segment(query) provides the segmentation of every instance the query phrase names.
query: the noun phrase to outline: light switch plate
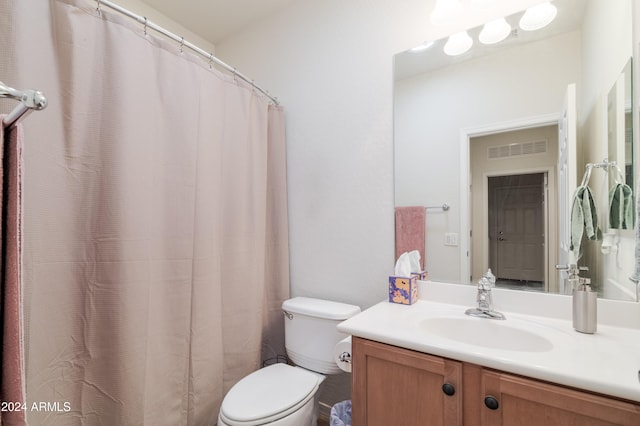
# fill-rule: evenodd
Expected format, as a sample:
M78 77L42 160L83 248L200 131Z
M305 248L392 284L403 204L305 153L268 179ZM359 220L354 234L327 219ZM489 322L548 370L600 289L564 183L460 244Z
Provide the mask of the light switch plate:
M445 233L445 245L448 246L458 246L459 233Z

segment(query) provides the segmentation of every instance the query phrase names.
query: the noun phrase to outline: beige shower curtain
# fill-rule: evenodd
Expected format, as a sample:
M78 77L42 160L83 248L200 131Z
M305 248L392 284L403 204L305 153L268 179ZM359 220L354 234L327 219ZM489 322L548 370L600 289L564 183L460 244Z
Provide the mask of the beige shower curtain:
M25 124L25 296L27 400L50 405L26 413L31 425L213 425L225 391L240 378L259 367L263 359L284 353L280 304L288 295L288 246L286 200L284 112L247 86L210 68L207 62L180 52L180 46L143 33L143 26L104 8L100 17L92 0L23 0L14 3L16 28L13 56L18 76L14 86L35 87L45 92L51 102L46 110L30 115Z

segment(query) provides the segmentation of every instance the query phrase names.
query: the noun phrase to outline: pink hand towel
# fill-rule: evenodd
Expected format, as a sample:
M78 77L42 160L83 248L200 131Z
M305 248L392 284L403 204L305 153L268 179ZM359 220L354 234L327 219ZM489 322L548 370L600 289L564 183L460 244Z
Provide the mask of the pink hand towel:
M411 251L418 250L421 258L420 263L421 268L424 270L425 260L425 206L413 206L411 207L395 207L395 259L397 260L402 253Z
M0 115L0 156L3 160L0 164L0 199L2 199L2 255L0 259L2 272L1 281L3 298L0 303L3 318L2 341L2 373L0 391L0 400L13 403L26 404L26 391L23 316L22 259L22 152L23 137L20 125L5 129ZM26 409L0 412L0 424L5 425L27 425Z

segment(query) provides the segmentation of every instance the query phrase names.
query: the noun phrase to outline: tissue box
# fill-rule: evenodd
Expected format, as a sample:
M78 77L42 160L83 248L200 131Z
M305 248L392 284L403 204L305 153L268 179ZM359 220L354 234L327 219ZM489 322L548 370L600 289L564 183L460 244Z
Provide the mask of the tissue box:
M417 282L419 274L413 274L409 277L389 276L389 302L408 305L411 305L417 301L418 297Z

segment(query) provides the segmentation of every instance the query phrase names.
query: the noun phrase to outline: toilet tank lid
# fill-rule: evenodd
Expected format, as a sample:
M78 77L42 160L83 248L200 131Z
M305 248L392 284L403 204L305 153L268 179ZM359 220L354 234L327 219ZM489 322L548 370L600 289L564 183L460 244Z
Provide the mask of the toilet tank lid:
M297 297L283 301L282 310L293 313L332 320L345 320L361 312L360 307L354 305L332 301L306 297Z

